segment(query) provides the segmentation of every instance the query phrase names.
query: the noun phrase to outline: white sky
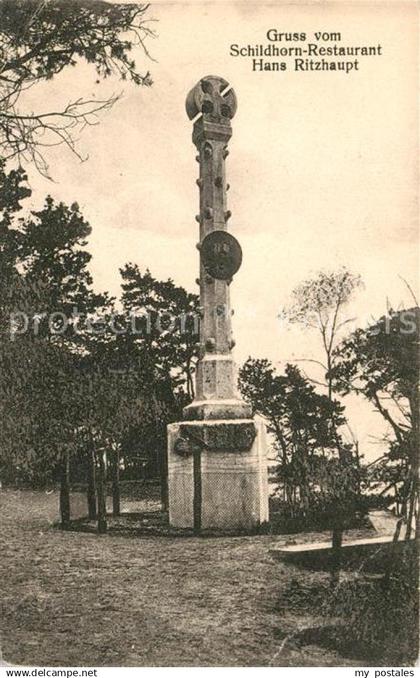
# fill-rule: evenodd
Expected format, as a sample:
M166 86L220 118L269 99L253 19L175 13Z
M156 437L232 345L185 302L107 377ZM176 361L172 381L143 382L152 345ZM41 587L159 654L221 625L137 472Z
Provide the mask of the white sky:
M349 316L358 316L361 324L385 312L387 296L393 306L413 304L399 274L415 286L418 267L417 200L416 3L289 3L281 1L269 3L157 3L149 11L159 38L147 43L156 62L148 61L140 51L135 53L140 71L150 69L154 82L153 88L142 88L112 80L96 86L94 70L83 65L67 71L31 95L45 111L80 96L101 98L124 89L124 99L102 118L99 126L84 131L78 148L90 158L83 164L66 152L51 151L49 157L54 184L31 171L32 204L38 208L47 192L68 203L77 201L94 229L89 243L95 287L119 294L119 267L131 260L160 278L168 278L196 292L198 226L193 217L198 212L197 166L191 138L192 126L183 108L187 92L203 75L223 75L235 89L238 99L228 162L230 230L241 242L245 260L232 285L237 362L251 355L279 362L320 355L313 335L302 330L285 331L276 318L279 308L287 302L294 286L321 268L334 270L344 265L361 274L366 286L349 309ZM362 58L359 72L252 73L249 59L229 57L230 44L266 43L265 33L270 28L289 32L341 31L341 45L383 45L383 57ZM368 458L379 452L369 436L380 435L382 420L357 398L347 401L351 424Z

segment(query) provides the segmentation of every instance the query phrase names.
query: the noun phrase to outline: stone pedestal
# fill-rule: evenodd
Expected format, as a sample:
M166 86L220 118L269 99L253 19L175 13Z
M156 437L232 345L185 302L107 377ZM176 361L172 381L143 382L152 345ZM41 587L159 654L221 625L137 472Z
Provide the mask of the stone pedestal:
M209 529L232 531L252 531L260 525L268 521L268 492L265 425L261 419L249 419L193 421L172 424L168 428L169 520L171 526L178 528L194 528L198 531Z

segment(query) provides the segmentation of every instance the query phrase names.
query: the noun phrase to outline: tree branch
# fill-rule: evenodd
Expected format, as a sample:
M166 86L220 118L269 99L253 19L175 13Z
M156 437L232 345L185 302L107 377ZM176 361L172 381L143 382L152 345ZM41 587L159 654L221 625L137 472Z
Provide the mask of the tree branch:
M397 438L400 443L404 440L400 428L393 419L390 414L388 410L381 404L380 400L376 391L372 392L372 397L378 410L382 415L386 419L393 429Z

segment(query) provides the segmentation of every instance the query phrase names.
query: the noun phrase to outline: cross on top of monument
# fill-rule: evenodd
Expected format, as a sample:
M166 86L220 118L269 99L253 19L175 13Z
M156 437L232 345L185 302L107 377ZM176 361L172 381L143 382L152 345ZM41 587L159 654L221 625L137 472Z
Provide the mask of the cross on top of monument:
M229 89L229 83L223 78L210 75L202 78L188 94L186 102L186 109L189 119L192 120L200 114L206 119L223 124L229 124L229 120L234 117L237 107L237 101L235 93L233 89Z

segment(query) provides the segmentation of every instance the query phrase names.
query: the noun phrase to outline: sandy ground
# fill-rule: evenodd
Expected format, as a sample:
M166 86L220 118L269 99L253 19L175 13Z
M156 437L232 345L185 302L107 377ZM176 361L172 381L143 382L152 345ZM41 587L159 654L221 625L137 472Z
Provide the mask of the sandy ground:
M284 537L266 535L254 537L185 538L112 536L60 531L52 526L57 517L57 493L2 490L0 494L1 510L0 534L1 544L0 579L3 659L11 663L35 665L102 666L260 666L352 666L367 663L355 653L350 659L316 644L294 644L294 638L299 631L326 623L310 612L278 604L285 590L302 581L316 583L329 575L321 573L310 573L275 562L269 555L269 549L285 541ZM303 537L325 539L328 535L324 533Z

